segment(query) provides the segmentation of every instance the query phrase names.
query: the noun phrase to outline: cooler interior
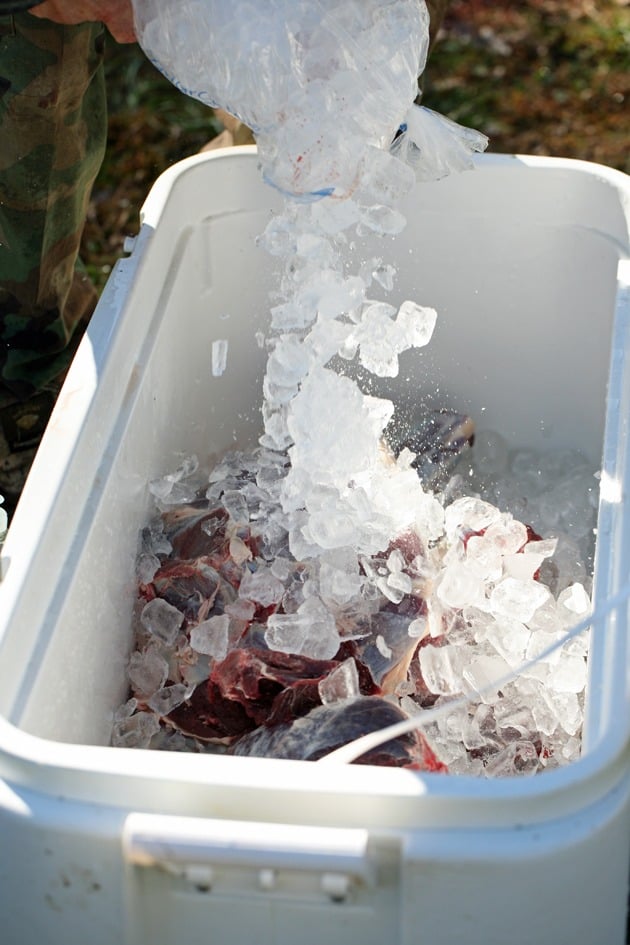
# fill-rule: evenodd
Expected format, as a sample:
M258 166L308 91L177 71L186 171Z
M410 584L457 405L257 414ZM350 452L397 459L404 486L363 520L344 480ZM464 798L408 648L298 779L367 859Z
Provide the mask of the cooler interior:
M182 456L196 453L202 462L234 445L253 445L261 431L260 405L265 355L259 336L267 331L269 298L276 281L275 262L255 241L281 200L259 178L255 155L245 148L229 158L185 161L157 186L145 205L143 229L129 258L121 261L111 278L77 358L96 378L68 462L41 528L40 552L34 550L0 649L3 711L15 726L45 739L81 744L108 745L112 712L126 698L125 662L131 647L131 615L135 596L134 559L150 506L147 482L176 468ZM585 165L569 162L538 164L522 158L481 158L475 171L417 188L402 207L409 221L403 235L358 242L355 252L381 257L398 268L391 303L410 299L437 308L438 322L429 347L403 355L399 377L374 389L419 412L429 405L468 411L479 428L500 431L514 446L579 448L597 465L602 457L620 260L628 256L628 224L617 190ZM58 411L37 459L38 469L55 462L63 416ZM212 344L219 339L228 341L227 367L222 377L211 374ZM626 447L625 440L608 449L612 466ZM598 540L613 541L610 530ZM56 547L57 557L42 552Z

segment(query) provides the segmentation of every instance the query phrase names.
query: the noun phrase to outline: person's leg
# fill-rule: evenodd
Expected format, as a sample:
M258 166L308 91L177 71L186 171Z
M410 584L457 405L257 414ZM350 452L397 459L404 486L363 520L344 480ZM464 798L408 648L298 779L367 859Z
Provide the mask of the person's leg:
M9 508L16 501L60 385L84 327L96 304L96 292L77 260L92 185L102 162L106 142L107 116L103 70L104 28L99 23L65 27L25 14L0 17L0 494L4 494Z

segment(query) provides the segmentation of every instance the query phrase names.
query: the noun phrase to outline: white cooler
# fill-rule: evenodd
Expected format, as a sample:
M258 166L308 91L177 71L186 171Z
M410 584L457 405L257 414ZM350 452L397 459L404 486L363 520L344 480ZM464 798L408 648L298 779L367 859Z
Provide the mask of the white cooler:
M265 357L255 335L266 330L274 263L255 242L280 200L260 179L254 148L237 148L184 160L158 179L144 207L142 227L129 256L117 263L64 386L2 552L0 595L0 939L4 945L199 945L322 945L591 945L624 943L630 832L630 677L627 584L630 578L629 429L630 415L630 179L606 167L569 160L491 155L479 158L476 171L418 187L405 202L406 231L358 248L393 262L399 270L392 302L409 298L438 309L438 324L429 348L404 354L400 378L381 389L395 398L461 409L517 445L581 448L602 471L596 562L596 606L618 601L592 628L584 755L577 763L533 777L488 780L367 767L109 748L112 713L125 698L138 533L149 513L148 480L173 470L184 453L207 457L235 444L253 444L261 430L261 383ZM228 340L227 370L218 378L211 374L212 343Z

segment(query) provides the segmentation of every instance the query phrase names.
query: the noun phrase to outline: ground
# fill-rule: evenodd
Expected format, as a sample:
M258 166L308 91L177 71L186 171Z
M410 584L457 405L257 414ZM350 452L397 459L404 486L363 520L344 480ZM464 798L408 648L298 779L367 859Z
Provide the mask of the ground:
M489 151L561 156L598 162L630 173L627 114L630 97L630 0L452 0L424 78L424 103L461 123L479 129L490 137ZM108 48L107 71L110 116L108 153L94 190L81 252L93 280L101 287L120 254L125 237L137 233L140 207L157 176L174 162L198 151L223 128L210 109L176 91L146 60L137 46L119 46L111 41Z

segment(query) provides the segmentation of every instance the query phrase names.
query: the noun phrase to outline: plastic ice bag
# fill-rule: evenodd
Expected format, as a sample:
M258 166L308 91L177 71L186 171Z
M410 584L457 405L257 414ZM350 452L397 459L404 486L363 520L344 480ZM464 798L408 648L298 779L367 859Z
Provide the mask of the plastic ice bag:
M439 180L451 173L473 168L472 152L483 152L488 144L488 138L482 133L458 124L450 119L426 107L413 105L407 113L403 126L403 133L394 141L391 152L414 168L417 179L421 181Z
M234 115L255 131L264 177L273 185L296 196L347 195L355 185L366 148L388 148L417 94L417 78L424 68L428 47L429 16L424 0L265 0L133 0L138 40L149 58L181 91Z

